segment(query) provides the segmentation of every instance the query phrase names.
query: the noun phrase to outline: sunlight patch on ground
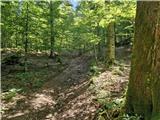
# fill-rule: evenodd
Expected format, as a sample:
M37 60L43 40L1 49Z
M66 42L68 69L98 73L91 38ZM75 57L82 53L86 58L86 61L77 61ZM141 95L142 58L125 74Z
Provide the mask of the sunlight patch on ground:
M92 98L91 94L87 93L89 92L84 92L84 93L73 99L67 104L66 104L64 108L60 114L56 114L58 115L56 117L61 120L79 119L87 120L90 119L91 115L93 117L95 113L96 109L93 103L92 102Z
M102 73L98 76L96 76L92 78L93 84L91 84L90 88L89 88L93 94L94 94L96 99L104 99L113 98L111 99L116 98L122 96L124 94L128 81L129 71L129 67L124 67L124 69L125 70L121 71L118 69L122 74L117 74L113 73L114 70L114 73L116 68L116 71L118 66L114 66L111 70L107 70Z
M51 96L43 94L36 94L35 97L35 99L31 100L30 104L31 102L31 105L35 108L33 109L38 109L42 107L43 106L47 106L45 105L51 106L56 104L55 100L54 102Z

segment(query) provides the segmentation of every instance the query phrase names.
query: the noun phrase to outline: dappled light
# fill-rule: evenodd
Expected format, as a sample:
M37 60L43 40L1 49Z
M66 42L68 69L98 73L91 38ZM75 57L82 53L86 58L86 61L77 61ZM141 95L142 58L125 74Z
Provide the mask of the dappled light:
M160 1L146 1L124 0L44 0L11 0L1 0L1 50L1 95L0 111L2 120L160 120L160 33Z

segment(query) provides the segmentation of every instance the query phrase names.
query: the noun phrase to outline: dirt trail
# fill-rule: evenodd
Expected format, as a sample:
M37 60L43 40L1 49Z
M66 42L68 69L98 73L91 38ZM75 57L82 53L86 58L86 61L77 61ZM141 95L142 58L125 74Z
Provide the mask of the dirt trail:
M41 90L28 96L23 98L23 97L19 98L17 101L3 117L3 120L89 120L93 119L96 110L95 106L92 102L92 95L87 89L89 85L89 77L87 73L89 69L89 64L92 56L88 56L84 55L85 56L78 57L74 59L70 62L69 66L58 75L57 76L52 78L52 76L51 76L49 81L43 86Z
M47 74L46 72L48 82L45 83L41 89L36 92L25 95L24 96L20 95L13 98L12 102L7 103L7 109L3 115L3 120L95 120L97 115L95 115L96 111L99 107L99 103L95 102L96 99L101 100L101 98L105 98L105 103L107 100L111 101L118 98L122 98L124 94L127 85L129 73L129 62L125 63L126 59L125 60L122 59L122 64L114 66L111 70L108 69L97 76L91 78L88 74L91 61L92 57L88 55L84 55L70 60L69 64L64 67L64 69L60 69L61 72L57 74L52 74L56 71L56 67L50 66ZM90 84L90 79L93 79L92 84ZM121 57L126 58L126 52L125 57ZM119 56L124 56L120 54ZM57 67L57 71L59 70ZM128 56L127 59L128 61Z

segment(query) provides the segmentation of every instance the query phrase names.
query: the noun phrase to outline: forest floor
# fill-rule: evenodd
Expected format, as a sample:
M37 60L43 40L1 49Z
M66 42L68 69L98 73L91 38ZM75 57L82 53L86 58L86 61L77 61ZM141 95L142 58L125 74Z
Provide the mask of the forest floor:
M92 64L93 62L93 58L91 55L87 54L80 56L74 56L70 57L64 56L62 60L63 65L56 63L51 59L46 56L40 55L29 55L28 71L30 71L26 74L22 73L22 67L18 65L11 66L11 64L3 69L2 70L2 120L93 120L103 116L107 119L110 120L114 117L116 117L116 113L112 108L112 114L109 113L110 111L105 112L105 116L101 111L105 105L112 106L113 101L115 103L121 101L124 97L127 84L130 66L130 61L127 59L130 54L127 49L122 48L118 48L117 57L118 60L116 64L110 68L106 69L104 65L100 63L96 66ZM11 90L11 88L15 88Z

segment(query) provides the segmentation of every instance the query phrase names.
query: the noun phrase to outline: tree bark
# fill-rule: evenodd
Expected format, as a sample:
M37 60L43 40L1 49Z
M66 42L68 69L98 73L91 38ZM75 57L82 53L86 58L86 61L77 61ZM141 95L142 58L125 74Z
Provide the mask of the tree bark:
M25 21L26 19L25 24L25 46L24 47L25 51L24 64L24 70L26 73L27 69L27 60L28 46L28 2L26 2L26 17Z
M146 120L159 120L160 118L160 1L147 1L149 2L142 1L138 1L137 4L136 24L135 25L135 37L133 45L133 54L132 59L130 76L127 94L126 103L126 112L130 114L135 114L142 115L145 119Z
M54 25L54 20L53 16L54 18L53 13L53 1L51 0L50 3L50 35L51 33L50 42L50 57L53 58L54 56L54 40L55 42L54 33L53 23Z
M115 60L115 35L114 22L111 22L108 26L108 34L107 39L108 37L107 42L107 63L109 64L113 64Z

